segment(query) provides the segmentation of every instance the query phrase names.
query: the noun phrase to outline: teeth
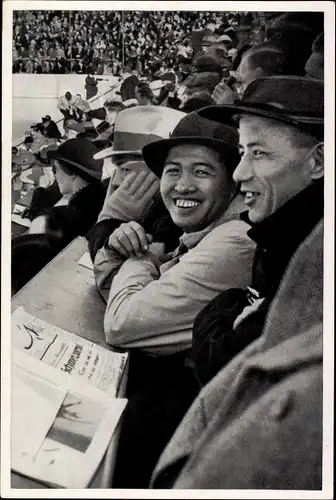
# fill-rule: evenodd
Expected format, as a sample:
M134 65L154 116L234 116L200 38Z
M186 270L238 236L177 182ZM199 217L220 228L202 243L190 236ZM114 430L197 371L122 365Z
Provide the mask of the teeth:
M198 206L201 203L197 201L189 200L178 199L174 201L177 207L185 208L189 208Z
M259 194L258 193L250 191L242 191L242 193L245 197L246 198L250 199L255 196Z

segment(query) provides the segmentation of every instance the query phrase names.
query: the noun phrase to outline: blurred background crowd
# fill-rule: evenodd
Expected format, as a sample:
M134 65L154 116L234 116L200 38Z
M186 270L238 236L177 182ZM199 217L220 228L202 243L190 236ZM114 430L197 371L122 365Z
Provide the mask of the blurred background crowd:
M232 48L237 47L242 39L251 38L255 41L262 41L264 36L265 20L264 13L177 11L156 12L142 11L124 12L100 11L44 11L15 11L13 22L13 72L62 74L66 73L119 74L123 67L127 66L143 75L153 74L161 67L162 63L171 64L176 69L189 62L200 48L200 40L204 34L212 34L217 38L221 37Z

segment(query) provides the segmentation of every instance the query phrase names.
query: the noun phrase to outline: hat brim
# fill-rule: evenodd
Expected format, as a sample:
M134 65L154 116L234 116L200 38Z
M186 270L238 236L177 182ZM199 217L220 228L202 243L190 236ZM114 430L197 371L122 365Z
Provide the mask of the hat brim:
M63 162L68 165L74 167L75 170L83 172L87 175L94 179L99 180L101 180L101 172L96 171L89 169L78 163L63 157L58 154L57 155L57 150L52 150L47 153L48 158L56 160Z
M101 151L100 151L94 155L94 159L98 160L99 159L103 159L109 157L127 155L133 155L137 154L141 155L143 151L139 150L135 150L127 151L121 150L123 151L117 151L113 150L113 146L110 147L105 149Z
M145 146L142 150L143 158L147 165L158 177L162 176L164 165L169 152L174 146L192 144L208 146L210 148L224 152L226 148L228 152L233 152L237 150L237 148L231 144L217 139L195 136L182 136L173 138L156 141Z
M198 111L200 116L219 123L236 125L234 118L235 115L248 114L267 118L282 122L296 127L297 128L306 128L310 126L324 126L324 118L317 116L314 117L293 115L286 114L281 110L268 110L258 106L238 104L229 106L223 105L209 106Z

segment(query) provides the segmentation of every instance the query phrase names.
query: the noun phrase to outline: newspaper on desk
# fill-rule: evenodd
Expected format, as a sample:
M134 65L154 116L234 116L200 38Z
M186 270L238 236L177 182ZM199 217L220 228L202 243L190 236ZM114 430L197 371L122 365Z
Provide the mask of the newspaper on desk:
M28 313L21 306L12 313L12 346L17 349L67 374L77 377L114 397L116 396L121 379L128 357L128 353L117 353L109 350L72 333L52 325Z
M38 480L51 486L66 488L86 488L90 483L102 459L127 403L127 399L115 398L91 385L84 378L70 377L65 373L37 360L14 347L12 351L11 402L11 469L24 475Z

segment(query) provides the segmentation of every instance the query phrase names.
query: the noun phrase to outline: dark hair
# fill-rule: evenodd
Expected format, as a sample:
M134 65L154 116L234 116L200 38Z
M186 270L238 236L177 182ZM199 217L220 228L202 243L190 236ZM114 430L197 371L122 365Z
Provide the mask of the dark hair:
M295 68L295 74L301 76L305 76L305 64L311 53L311 49L314 39L316 38L314 33L310 29L303 25L299 24L290 24L284 25L280 24L277 26L272 26L267 30L266 34L268 42L284 51L287 55L292 68Z
M247 56L255 68L260 67L266 76L285 75L296 75L296 68L292 66L291 62L283 50L268 43L263 43L252 47L244 54L243 58Z

